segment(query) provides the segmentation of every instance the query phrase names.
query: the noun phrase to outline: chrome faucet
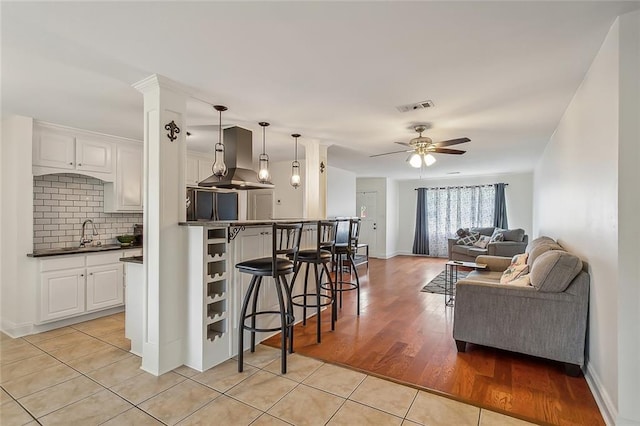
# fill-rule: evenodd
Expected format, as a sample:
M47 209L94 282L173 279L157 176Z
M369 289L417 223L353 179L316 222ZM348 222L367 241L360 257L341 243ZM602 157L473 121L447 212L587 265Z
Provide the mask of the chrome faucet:
M80 242L80 247L84 247L88 244L91 244L93 241L93 236L97 236L98 234L95 225L91 219L88 219L83 222L82 227L82 234ZM87 236L85 230L86 226L89 222L92 225L93 231L92 235Z

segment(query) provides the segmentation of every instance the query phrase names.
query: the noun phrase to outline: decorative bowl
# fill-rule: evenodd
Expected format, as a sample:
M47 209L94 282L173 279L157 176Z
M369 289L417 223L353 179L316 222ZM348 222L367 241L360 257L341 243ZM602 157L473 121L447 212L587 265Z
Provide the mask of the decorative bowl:
M135 240L135 236L133 235L120 235L122 236L117 236L116 238L121 244L122 245L127 245L125 246L131 245L131 243Z

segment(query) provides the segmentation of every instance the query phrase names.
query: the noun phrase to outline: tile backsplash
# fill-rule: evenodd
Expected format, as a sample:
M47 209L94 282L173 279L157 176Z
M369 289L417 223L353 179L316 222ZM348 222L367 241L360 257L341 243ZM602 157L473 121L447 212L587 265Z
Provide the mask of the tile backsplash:
M34 249L58 248L78 245L81 238L82 223L87 219L91 219L94 223L98 232L98 236L93 236L94 242L99 241L103 244L112 244L117 243L116 236L126 234L133 234L133 224L143 224L143 217L142 213L107 213L103 212L104 192L104 186L102 181L91 177L72 174L50 174L52 175L34 176L33 188L34 196L33 204L34 228ZM92 234L92 229L87 228L87 235Z

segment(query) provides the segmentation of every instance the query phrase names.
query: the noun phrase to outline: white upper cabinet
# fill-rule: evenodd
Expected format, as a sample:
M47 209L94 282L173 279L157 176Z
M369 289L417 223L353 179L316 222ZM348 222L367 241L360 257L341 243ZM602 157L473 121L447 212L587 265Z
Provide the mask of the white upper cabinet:
M33 138L33 175L41 175L55 173L78 173L98 178L104 181L114 181L114 167L113 156L115 143L111 137L81 130L63 127L47 123L37 122L34 129Z
M114 183L105 183L104 192L104 206L105 212L143 212L143 149L142 145L128 144L121 144L116 146L116 178Z
M186 162L185 173L185 182L187 186L197 186L199 181L198 164L198 159L194 157L187 156Z
M185 182L187 186L198 186L198 183L209 177L212 173L211 168L214 160L205 156L201 156L191 153L187 153L185 172Z
M34 133L33 162L33 166L53 167L62 169L75 170L75 136L54 131L45 131L41 129L37 129Z
M111 173L113 169L112 153L113 151L113 144L95 139L82 138L78 137L76 141L75 151L76 165L77 170Z

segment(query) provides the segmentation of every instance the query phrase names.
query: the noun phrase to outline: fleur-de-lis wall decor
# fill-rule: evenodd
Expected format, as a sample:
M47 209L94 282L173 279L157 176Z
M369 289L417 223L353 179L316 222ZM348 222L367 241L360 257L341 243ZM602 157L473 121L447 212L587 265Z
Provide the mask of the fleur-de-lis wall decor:
M176 138L177 140L177 134L179 134L181 130L180 129L175 123L173 120L172 121L164 126L165 130L167 130L171 132L167 134L167 136L172 143Z

